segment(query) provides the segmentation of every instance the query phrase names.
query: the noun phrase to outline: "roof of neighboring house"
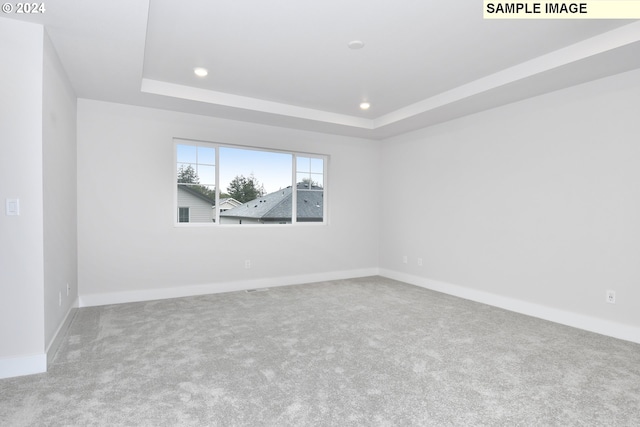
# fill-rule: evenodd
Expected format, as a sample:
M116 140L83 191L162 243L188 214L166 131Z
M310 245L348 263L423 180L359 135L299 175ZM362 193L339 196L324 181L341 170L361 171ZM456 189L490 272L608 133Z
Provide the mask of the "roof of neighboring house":
M220 213L220 216L239 218L248 218L266 220L291 220L292 204L292 195L291 186L287 188L271 193L245 203L239 206ZM297 215L299 221L310 220L322 220L323 216L323 192L321 187L312 187L312 189L306 189L300 184L298 184Z
M235 199L230 197L226 198L221 198L219 202L220 202L220 206L224 206L222 205L227 204L234 206L234 207L237 206L241 205L242 203Z
M203 194L193 189L191 186L178 184L178 188L188 193L197 197L215 207L215 200L206 196ZM226 198L220 198L220 205L228 204L232 206L238 206L242 204L242 203L235 199L230 197Z
M215 205L215 200L210 198L199 192L187 185L182 185L178 184L178 189L186 192L201 199L202 200L212 205L212 206Z

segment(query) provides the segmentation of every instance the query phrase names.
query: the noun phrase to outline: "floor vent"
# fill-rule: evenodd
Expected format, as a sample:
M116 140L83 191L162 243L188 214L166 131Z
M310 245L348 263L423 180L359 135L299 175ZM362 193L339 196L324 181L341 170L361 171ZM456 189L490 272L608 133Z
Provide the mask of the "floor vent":
M269 291L269 288L260 288L258 289L253 289L245 290L245 292L250 293L258 292L262 292Z

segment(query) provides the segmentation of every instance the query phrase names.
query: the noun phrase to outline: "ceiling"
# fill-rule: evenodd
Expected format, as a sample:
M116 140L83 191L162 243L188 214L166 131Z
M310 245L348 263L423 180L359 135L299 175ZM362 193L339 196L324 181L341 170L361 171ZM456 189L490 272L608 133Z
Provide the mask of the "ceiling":
M481 1L409 0L186 0L112 0L108 2L73 0L58 0L47 4L44 15L4 15L44 25L60 57L78 97L124 103L323 132L380 139L569 86L640 67L640 21L620 20L483 20ZM210 73L204 79L193 74L194 67L206 67ZM347 44L357 39L365 44L361 49L350 49ZM358 107L363 100L372 104L366 112Z

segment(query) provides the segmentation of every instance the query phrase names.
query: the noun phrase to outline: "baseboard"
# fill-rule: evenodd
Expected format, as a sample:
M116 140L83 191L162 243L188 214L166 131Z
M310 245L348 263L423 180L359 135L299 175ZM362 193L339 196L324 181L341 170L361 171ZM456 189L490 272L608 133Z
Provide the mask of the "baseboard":
M42 373L46 372L47 364L47 355L44 353L32 355L6 358L0 359L0 379L15 377L34 374Z
M58 328L49 344L46 349L47 359L47 365L49 365L53 360L59 348L61 343L73 320L77 311L78 301L77 299L69 309L65 316L63 321Z
M339 280L360 277L375 276L379 274L379 268L362 269L291 276L258 279L185 286L158 289L136 290L119 292L81 295L79 299L79 307L86 307L155 300L175 298L255 289L318 282L332 280Z
M589 316L566 311L528 302L468 288L461 286L429 279L387 269L380 269L381 276L400 281L439 292L497 307L584 330L640 344L640 328Z

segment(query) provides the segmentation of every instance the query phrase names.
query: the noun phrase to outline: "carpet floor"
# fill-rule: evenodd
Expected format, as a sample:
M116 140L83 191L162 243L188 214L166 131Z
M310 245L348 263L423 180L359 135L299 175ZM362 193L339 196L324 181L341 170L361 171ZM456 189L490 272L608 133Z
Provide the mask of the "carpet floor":
M45 374L0 380L0 426L483 426L640 426L640 345L579 330L378 277L371 277L274 288L263 292L241 292L79 309L59 350Z

